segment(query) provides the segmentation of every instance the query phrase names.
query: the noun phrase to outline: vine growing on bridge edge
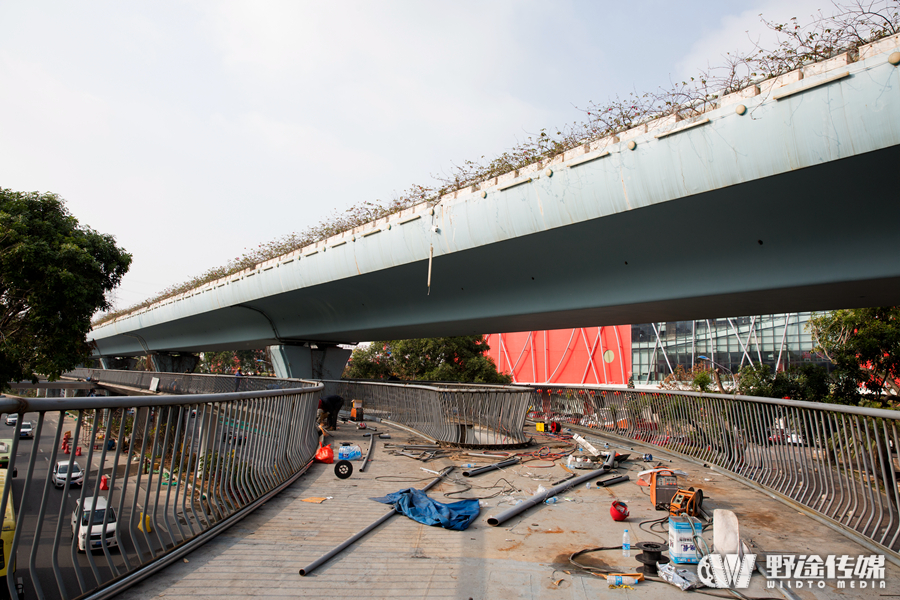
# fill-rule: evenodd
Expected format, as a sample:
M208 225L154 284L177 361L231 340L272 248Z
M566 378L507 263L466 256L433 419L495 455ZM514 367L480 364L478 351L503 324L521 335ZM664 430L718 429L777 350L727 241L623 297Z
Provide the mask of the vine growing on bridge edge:
M860 46L900 32L900 0L858 0L849 4L834 4L835 13L827 18L820 10L807 25L801 25L796 17L785 23L771 22L760 16L763 23L777 35L777 45L769 50L757 44L747 54L728 53L722 65L705 69L696 76L646 94L632 93L624 98L615 97L603 103L590 102L582 110L584 119L550 131L544 129L527 137L505 152L491 159L468 160L454 165L449 173L432 175L435 183L428 185L413 184L387 202L363 201L310 227L266 243L182 283L169 286L153 297L128 308L107 313L94 321L96 327L128 313L373 221L425 202L434 204L445 194L458 191L530 165L547 161L566 151L672 114L682 119L694 117L714 107L718 98L813 63L847 52L853 60Z

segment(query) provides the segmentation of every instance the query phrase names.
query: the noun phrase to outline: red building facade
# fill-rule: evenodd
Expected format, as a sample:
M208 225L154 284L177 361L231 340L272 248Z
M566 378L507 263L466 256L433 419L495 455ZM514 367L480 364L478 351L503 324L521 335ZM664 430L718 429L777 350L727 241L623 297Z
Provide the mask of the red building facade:
M560 330L490 334L486 336L490 349L488 355L493 358L500 372L510 374L516 383L598 384L626 384L631 376L631 324L618 326L594 327Z

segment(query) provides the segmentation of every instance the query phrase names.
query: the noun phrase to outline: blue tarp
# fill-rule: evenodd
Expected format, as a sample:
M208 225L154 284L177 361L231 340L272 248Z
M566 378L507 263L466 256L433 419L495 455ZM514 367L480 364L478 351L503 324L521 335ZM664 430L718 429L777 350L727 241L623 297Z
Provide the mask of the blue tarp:
M463 500L447 504L441 503L431 499L422 491L412 488L408 488L379 498L369 498L375 501L387 504L393 504L396 510L416 521L428 525L438 525L448 529L461 531L466 529L478 515L480 511L478 500Z

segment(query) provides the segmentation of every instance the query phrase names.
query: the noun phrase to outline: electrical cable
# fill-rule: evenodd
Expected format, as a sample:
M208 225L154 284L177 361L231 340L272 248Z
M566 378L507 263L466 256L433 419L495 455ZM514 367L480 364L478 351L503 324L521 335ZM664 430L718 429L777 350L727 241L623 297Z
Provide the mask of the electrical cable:
M650 519L639 522L639 529L652 535L660 539L667 544L668 539L661 534L666 532L658 531L654 531L653 528L656 525L665 523L669 519L669 515L667 515L658 519ZM649 523L649 527L645 529L644 525Z
M481 500L490 499L505 494L511 493L520 490L510 482L504 478L500 478L492 486L483 486L474 484L469 480L462 480L458 478L448 478L446 482L455 485L462 486L463 489L446 492L443 496L458 500ZM467 492L474 488L489 490L499 487L502 489L488 496L468 497L462 497L455 495ZM504 481L504 486L499 484Z

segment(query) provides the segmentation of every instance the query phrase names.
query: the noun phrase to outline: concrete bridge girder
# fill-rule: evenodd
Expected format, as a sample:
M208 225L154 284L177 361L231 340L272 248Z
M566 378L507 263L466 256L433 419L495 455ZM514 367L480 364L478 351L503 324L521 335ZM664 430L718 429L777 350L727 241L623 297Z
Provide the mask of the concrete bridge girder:
M900 71L881 54L844 67L848 75L815 87L816 75L781 88L803 92L775 99L769 93L740 100L747 109L739 114L731 104L702 115L704 123L659 137L652 131L606 147L568 152L549 169L527 169L485 184L482 191L462 191L433 207L420 207L258 266L99 327L91 333L100 354L140 354L141 346L129 335L138 331L151 350L190 351L250 348L310 341L337 344L370 340L564 328L877 305L900 302L899 230L889 225L900 219L900 205L896 201L896 166L900 161Z

